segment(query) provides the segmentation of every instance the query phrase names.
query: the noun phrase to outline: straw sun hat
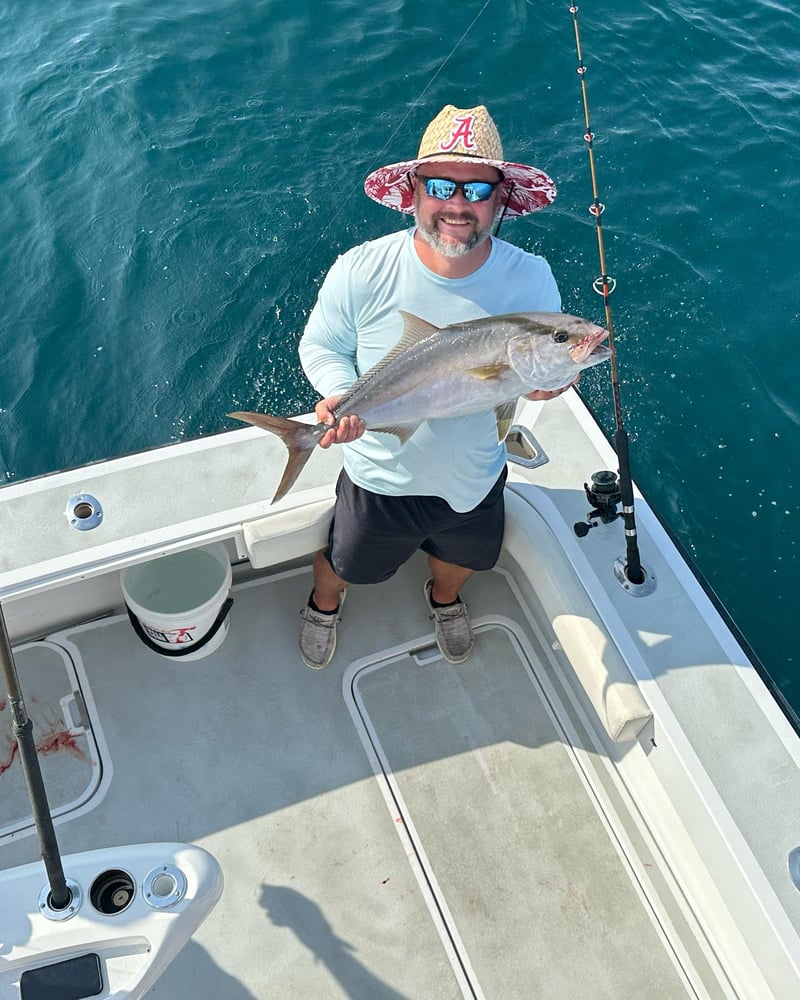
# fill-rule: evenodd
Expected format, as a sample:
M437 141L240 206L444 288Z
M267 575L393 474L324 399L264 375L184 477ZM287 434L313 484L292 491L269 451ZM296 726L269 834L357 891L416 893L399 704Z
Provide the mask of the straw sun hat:
M370 173L364 184L365 191L370 198L388 207L407 213L413 212L413 192L408 175L424 163L469 162L487 164L501 170L504 176L503 192L500 198L501 205L508 199L505 214L506 219L521 216L545 207L555 199L556 189L552 180L541 170L524 164L509 162L504 159L501 141L495 123L484 105L462 110L447 104L428 126L422 138L417 158L385 166Z

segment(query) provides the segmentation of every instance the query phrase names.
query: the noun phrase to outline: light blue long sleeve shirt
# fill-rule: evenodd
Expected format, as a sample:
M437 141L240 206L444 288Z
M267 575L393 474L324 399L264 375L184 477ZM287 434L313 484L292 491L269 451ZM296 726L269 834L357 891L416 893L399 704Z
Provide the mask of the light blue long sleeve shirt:
M398 310L408 311L439 327L497 314L526 311L561 311L561 298L550 268L544 259L493 237L489 257L479 269L463 279L444 278L429 270L418 257L411 228L353 248L335 261L324 281L299 346L300 359L307 377L323 398L345 392L356 379L384 357L402 336L403 322ZM368 431L357 440L344 446L344 467L352 481L371 492L393 495L422 495L443 497L455 511L469 511L479 504L499 476L506 459L505 445L497 442L497 427L493 411L468 416L424 421L403 446L394 435Z

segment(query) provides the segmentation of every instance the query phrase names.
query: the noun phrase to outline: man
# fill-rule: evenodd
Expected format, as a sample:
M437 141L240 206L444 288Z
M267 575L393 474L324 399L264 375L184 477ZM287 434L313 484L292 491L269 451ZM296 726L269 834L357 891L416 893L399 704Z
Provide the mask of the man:
M300 359L308 378L324 398L316 405L317 420L333 425L336 404L355 379L383 358L401 337L403 325L399 310L409 311L440 327L489 315L525 311L560 311L562 301L547 261L491 236L496 220L526 214L552 202L556 190L547 175L533 167L504 160L498 131L486 108L458 109L448 104L425 130L417 158L378 169L367 177L364 190L374 201L414 215L416 226L356 247L337 259L327 275L299 346ZM344 468L339 480L329 545L314 558L314 586L303 614L299 648L305 664L314 669L324 668L334 655L338 622L348 583L361 584L385 581L420 547L427 553L431 576L423 586L441 654L452 663L463 662L472 652L472 628L460 590L473 571L492 569L500 553L504 521L505 446L498 442L494 412L424 422L404 445L390 434L367 432L356 414L344 418L322 438L320 445L344 444ZM531 392L529 399L548 399L564 390Z

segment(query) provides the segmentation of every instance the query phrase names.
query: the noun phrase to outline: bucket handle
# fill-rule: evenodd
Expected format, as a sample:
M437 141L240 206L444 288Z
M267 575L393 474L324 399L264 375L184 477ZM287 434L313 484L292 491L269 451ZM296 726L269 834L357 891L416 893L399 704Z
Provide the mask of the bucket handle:
M169 657L181 657L200 650L212 639L224 622L233 603L233 597L227 597L209 631L198 642L183 644L180 648L170 649L158 645L147 635L138 619L126 604L126 608L132 627L139 638L148 648L161 655Z

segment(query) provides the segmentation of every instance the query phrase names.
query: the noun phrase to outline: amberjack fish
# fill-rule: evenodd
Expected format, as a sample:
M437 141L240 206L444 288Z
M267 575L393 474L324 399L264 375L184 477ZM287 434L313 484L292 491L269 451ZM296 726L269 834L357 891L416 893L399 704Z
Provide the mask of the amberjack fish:
M580 370L607 361L611 352L602 342L608 335L606 330L580 318L563 313L533 312L491 316L439 328L403 310L404 332L396 346L347 390L334 411L335 421L353 413L365 422L368 430L394 434L403 444L423 421L464 416L493 409L496 415L499 441L506 435L518 397L536 389L555 390L573 381ZM314 424L253 412L234 412L227 415L278 434L290 452L287 465L272 502L280 500L293 485L318 441L335 425Z

